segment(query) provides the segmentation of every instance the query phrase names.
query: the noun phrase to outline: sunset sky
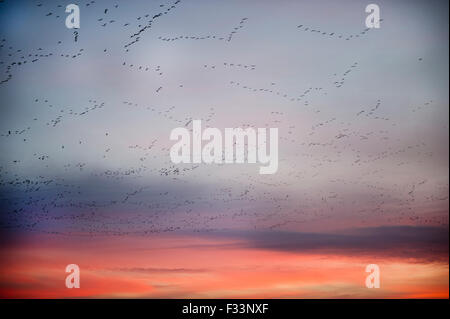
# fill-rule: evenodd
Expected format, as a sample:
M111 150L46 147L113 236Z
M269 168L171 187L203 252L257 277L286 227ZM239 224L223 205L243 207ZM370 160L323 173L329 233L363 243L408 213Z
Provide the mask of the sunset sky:
M449 195L448 1L378 1L382 19L380 29L365 28L367 1L346 0L294 1L193 1L79 1L81 25L76 34L65 26L65 1L2 1L0 7L0 298L449 298ZM205 128L279 128L279 166L275 175L259 175L259 164L173 164L170 159L170 131L178 126L192 129L192 120L198 119ZM77 264L82 272L80 289L65 288L66 265ZM367 264L380 266L381 288L368 290L365 285Z
M424 247L407 247L399 242L395 249L384 249L383 245L366 249L344 248L285 249L285 247L260 247L250 240L223 238L208 238L204 236L179 234L141 237L99 237L94 240L81 236L66 237L46 235L22 237L21 242L2 247L2 296L9 298L58 298L63 297L124 298L448 298L448 265L443 255L441 259L434 259L435 254L426 252ZM81 276L80 289L67 289L64 284L65 266L77 260ZM366 264L375 263L380 267L381 288L377 289L365 288ZM430 243L428 249L438 247L437 243Z

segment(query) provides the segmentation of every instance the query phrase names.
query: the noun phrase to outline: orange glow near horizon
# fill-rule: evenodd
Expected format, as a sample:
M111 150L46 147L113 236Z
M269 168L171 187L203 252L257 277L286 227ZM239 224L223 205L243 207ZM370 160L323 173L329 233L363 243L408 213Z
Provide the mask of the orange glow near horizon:
M32 235L24 241L14 243L1 250L0 297L5 298L449 298L449 263L427 263L419 261L371 256L347 256L325 253L293 253L242 247L237 242L171 235L155 237L111 237L89 238L80 236L79 240L47 235ZM381 289L369 289L365 287L365 265L376 262L380 267L381 277ZM81 270L81 289L67 289L65 285L65 266L72 263L78 264Z

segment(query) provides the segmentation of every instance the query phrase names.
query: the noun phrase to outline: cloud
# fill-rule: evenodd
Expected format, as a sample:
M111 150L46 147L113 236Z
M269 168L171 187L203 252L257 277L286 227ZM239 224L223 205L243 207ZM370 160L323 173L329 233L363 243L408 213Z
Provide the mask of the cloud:
M140 268L134 267L136 268L123 268L117 269L115 270L125 272L146 273L201 273L209 271L206 269L199 269L179 268Z
M275 231L260 231L250 232L238 231L216 232L207 234L206 236L239 240L242 247L291 252L342 254L349 255L373 255L378 256L408 258L431 262L435 261L448 262L449 244L449 229L439 227L409 226L381 226L379 227L361 228L333 233L318 233Z

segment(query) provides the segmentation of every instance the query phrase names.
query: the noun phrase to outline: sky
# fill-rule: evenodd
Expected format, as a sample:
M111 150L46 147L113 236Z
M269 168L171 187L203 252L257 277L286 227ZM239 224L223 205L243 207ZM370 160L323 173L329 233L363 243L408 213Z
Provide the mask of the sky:
M365 26L367 1L142 1L80 1L80 29L67 29L64 1L1 1L0 9L0 298L449 298L448 240L449 194L448 1L379 1L381 24L377 30ZM172 164L170 132L179 126L192 130L192 120L202 120L202 128L278 128L279 165L276 174L259 175L259 164ZM65 288L66 265L75 263L81 269L81 289ZM365 285L367 264L380 266L381 288L368 289Z

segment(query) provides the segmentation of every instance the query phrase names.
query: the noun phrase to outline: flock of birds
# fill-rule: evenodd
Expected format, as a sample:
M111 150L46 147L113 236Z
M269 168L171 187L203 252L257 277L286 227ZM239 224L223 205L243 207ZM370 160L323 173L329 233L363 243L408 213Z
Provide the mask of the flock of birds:
M329 38L334 38L341 39L347 41L357 39L364 36L371 30L370 28L366 28L362 31L358 33L351 34L347 34L347 35L336 32L330 32L324 31L314 27L308 26L302 24L297 26L297 27L300 31L312 33L318 35ZM384 20L380 19L380 22Z
M216 40L230 42L235 34L237 34L239 30L243 28L245 24L248 19L249 18L245 17L240 20L240 21L238 25L231 30L228 34L222 35L212 35L212 34L201 36L191 36L193 35L187 36L188 35L173 37L164 37L160 36L157 38L163 41L170 42L180 40Z
M396 182L386 185L379 163L388 163L400 167L431 160L435 155L424 141L402 142L395 138L395 130L401 118L390 113L382 96L351 112L351 120L316 107L322 97L335 94L364 66L355 61L319 84L293 90L282 87L275 75L267 80L265 86L255 85L244 77L223 81L223 87L233 92L239 88L249 99L269 96L279 99L279 105L258 111L265 127L283 127L280 138L280 172L272 177L249 173L255 167L193 164L175 165L170 161L168 140L156 134L118 144L113 140L122 134L113 127L103 131L98 129L86 135L69 131L72 140L52 146L53 140L47 140L49 147L37 147L39 133L46 132L47 136L58 136L64 129L76 124L80 127L99 124L101 118L115 112L126 112L131 118L144 116L153 120L152 125L179 126L192 130L192 120L201 119L205 127L214 127L226 114L212 106L200 112L170 103L161 103L156 98L167 90L162 83L147 93L156 102L142 103L132 99L89 98L83 103L67 103L47 97L35 97L28 102L39 111L37 116L24 117L20 128L3 121L0 133L1 145L9 153L0 161L0 186L1 228L58 234L83 233L87 235L110 234L114 235L145 234L186 230L201 232L230 228L249 228L269 230L289 229L351 213L361 226L377 218L393 224L449 225L444 215L419 215L419 208L448 205L448 185L441 183L434 184L425 176L409 183ZM0 82L0 94L20 83L14 82L13 74L34 63L50 64L56 58L67 58L73 64L93 53L89 47L81 48L81 30L70 40L73 51L63 52L69 40L57 40L52 48L19 49L10 44L7 38L0 39L0 66L4 75ZM118 25L125 29L135 27L126 38L117 39L125 53L150 34L155 24L181 5L181 0L156 6L156 11L141 13L132 21L122 19L119 13L124 4L114 4L101 10L96 21L101 28ZM215 40L231 42L250 20L244 16L236 26L220 35L152 36L166 43L184 40ZM248 63L234 63L228 62L198 64L198 69L226 72L241 70L256 72L265 66ZM158 79L167 74L160 64L148 65L128 58L116 66L121 69L146 72ZM370 29L351 34L326 31L299 24L297 30L329 38L352 40L366 36ZM51 6L39 1L36 6L45 17L60 19L65 17L62 4ZM360 171L358 178L347 179L326 173L341 166ZM427 98L417 106L410 106L409 113L426 112L435 106L433 101ZM296 117L299 111L310 116L309 127L299 126ZM237 127L256 127L249 119L237 117ZM303 181L323 183L320 190L308 188ZM71 160L66 154L75 151L88 156ZM95 1L87 1L81 4L90 8L100 5ZM369 152L362 150L372 143L381 147ZM32 150L30 156L23 156L23 152L15 152L16 148ZM367 197L351 196L354 192L371 194ZM190 83L182 83L177 88L189 88ZM32 173L23 174L28 167L33 167ZM300 103L293 110L291 102ZM110 53L109 46L102 53Z

